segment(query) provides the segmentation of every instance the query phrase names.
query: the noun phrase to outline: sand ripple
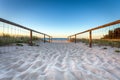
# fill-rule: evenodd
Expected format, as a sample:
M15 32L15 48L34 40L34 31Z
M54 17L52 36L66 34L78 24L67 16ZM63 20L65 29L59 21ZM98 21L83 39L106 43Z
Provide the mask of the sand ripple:
M64 42L60 43L55 42L57 43L50 43L40 44L40 46L32 46L34 47L27 46L23 46L22 50L18 48L17 47L18 50L11 52L3 54L0 54L0 80L120 80L120 55L116 54L111 54L104 51L99 48L89 48L83 44L79 43L77 44Z

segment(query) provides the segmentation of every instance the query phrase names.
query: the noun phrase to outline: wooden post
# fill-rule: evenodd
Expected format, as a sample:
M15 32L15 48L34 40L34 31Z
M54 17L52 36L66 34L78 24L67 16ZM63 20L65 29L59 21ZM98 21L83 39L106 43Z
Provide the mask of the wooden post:
M49 37L49 44L50 42L50 35Z
M46 42L45 37L45 33L44 36L44 44Z
M69 35L68 40L70 43L70 37Z
M89 46L91 49L92 45L92 31L90 29L89 36Z
M52 36L51 38L51 43L52 41Z
M71 37L70 35L69 40L71 43Z
M67 41L69 41L69 37L67 37Z
M76 42L76 33L75 35L75 44Z
M30 30L30 45L32 46L33 45L32 40L32 30Z

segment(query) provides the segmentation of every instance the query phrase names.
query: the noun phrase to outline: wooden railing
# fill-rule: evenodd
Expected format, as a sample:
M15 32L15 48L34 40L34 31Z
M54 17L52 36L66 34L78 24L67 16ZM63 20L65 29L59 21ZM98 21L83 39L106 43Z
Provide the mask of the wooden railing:
M33 41L39 39L45 43L46 42L52 42L52 36L48 35L44 33L42 33L40 32L26 27L15 23L4 19L0 18L0 42L1 40L0 44L3 45L5 44L6 45L10 43L14 43L16 39L17 42L23 41L23 43L25 39L25 43L26 42L27 42L31 45L33 45ZM10 42L7 38L9 37L10 40L10 36L12 38ZM47 36L49 39L46 39ZM24 38L26 37L27 39ZM20 38L21 40L19 40ZM24 40L22 40L23 38ZM5 40L7 41L4 41ZM6 42L8 43L5 43Z
M102 29L107 27L111 27L115 25L120 24L120 20L115 21L101 26L99 26L94 28L68 36L68 40L72 42L74 41L75 43L79 40L77 40L77 36L85 33L89 33L88 41L89 40L89 47L92 47L92 42L94 39L92 38L93 37L92 32L97 30ZM116 27L118 27L113 29L114 32L114 29L118 29L119 30L117 34L119 38L117 38L118 39L118 41L120 40L119 38L120 38L120 25ZM114 39L114 38L110 38L110 39ZM75 39L72 41L72 39ZM106 38L109 39L109 38ZM110 30L109 30L110 31ZM96 34L97 35L97 34ZM115 38L116 39L116 38Z

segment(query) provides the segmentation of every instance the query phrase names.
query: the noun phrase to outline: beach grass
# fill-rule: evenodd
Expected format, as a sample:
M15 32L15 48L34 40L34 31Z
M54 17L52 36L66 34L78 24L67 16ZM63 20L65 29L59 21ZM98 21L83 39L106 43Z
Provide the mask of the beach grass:
M17 46L22 46L24 45L20 43L16 43Z
M114 40L110 39L111 40L101 39L93 39L92 41L92 45L93 44L100 46L108 46L120 48L120 40L116 40L118 39ZM89 43L89 39L81 38L83 39L76 39L76 42L80 42L84 43L88 45ZM73 37L70 42L75 42L75 39Z
M120 50L115 50L116 53L120 53Z
M25 43L29 43L30 39L28 36L21 36L17 37L15 36L11 36L7 34L2 35L4 36L0 36L0 46L9 45L13 43ZM42 39L35 36L33 36L32 39L34 41L40 40L43 41ZM17 45L19 44L15 44Z
M107 49L107 47L102 48L105 49Z

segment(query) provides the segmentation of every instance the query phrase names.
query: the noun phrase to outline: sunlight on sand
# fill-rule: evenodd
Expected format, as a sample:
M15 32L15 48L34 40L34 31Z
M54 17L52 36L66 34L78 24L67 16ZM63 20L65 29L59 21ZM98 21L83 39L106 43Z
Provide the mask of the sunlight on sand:
M52 43L39 43L40 46L29 46L25 45L22 47L16 46L17 48L16 47L17 50L10 51L9 53L0 54L0 80L120 80L120 54L118 53L114 53L112 50L112 48L105 50L102 49L102 47L94 46L96 47L90 48L82 43L70 43L66 41L55 41Z

